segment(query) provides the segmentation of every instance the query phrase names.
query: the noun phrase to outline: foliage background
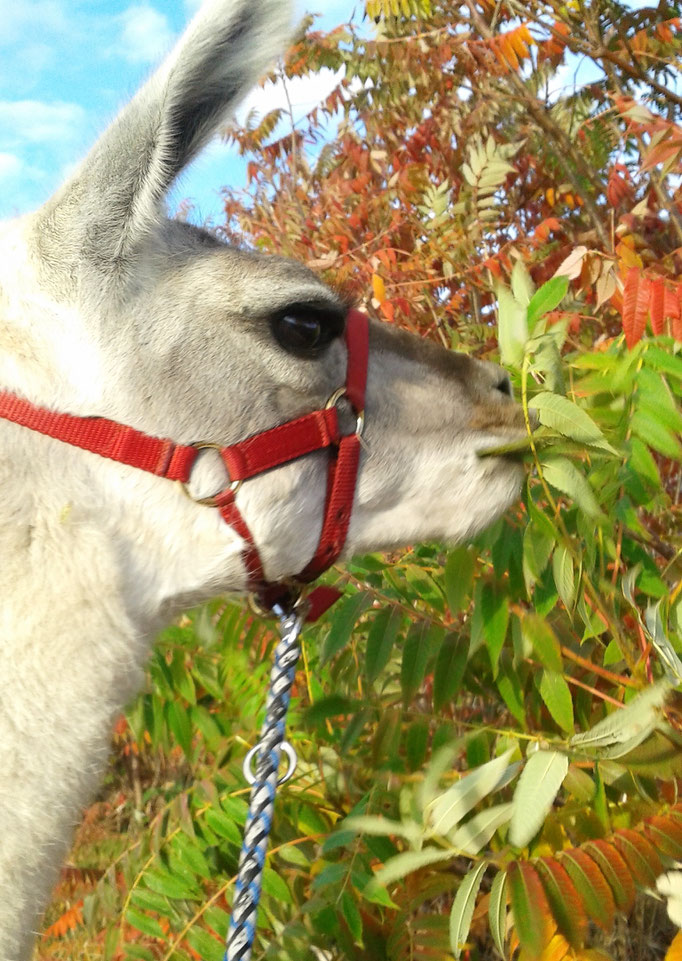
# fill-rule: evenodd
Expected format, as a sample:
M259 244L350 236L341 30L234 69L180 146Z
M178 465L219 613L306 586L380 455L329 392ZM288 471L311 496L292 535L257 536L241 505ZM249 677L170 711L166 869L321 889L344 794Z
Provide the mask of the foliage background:
M673 3L633 10L611 0L442 2L438 0L367 0L364 18L324 35L307 22L283 69L288 78L331 66L341 78L330 98L292 129L281 111L227 132L250 162L247 192L225 192L225 238L302 259L376 315L454 348L505 362L526 410L535 409L543 426L525 452L531 468L521 504L474 542L451 550L428 544L392 557L368 556L329 576L346 584L345 598L307 637L290 720L291 738L302 760L296 778L282 790L268 863L256 958L274 961L488 958L658 959L682 957L680 939L654 895L656 878L682 855L682 807L678 806L682 632L682 357L682 229L679 8ZM116 726L112 767L102 797L89 809L47 919L39 958L216 959L221 956L247 800L240 765L260 726L273 633L243 607L218 599L167 630L151 655L147 689ZM560 87L579 60L590 63L596 80L574 90Z

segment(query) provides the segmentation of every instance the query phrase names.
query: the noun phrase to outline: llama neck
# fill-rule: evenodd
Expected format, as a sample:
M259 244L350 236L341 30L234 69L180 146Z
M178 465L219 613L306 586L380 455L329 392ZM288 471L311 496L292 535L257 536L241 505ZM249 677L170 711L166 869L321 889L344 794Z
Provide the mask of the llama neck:
M140 512L126 511L112 491L105 511L95 509L89 498L93 458L77 459L82 468L69 472L69 498L59 486L65 471L58 446L5 423L0 428L0 447L13 455L0 460L0 557L0 735L0 961L27 961L37 926L83 809L91 799L107 762L112 722L141 686L145 661L154 633L176 604L198 600L217 590L243 586L238 540L226 527L222 556L202 566L196 556L175 556L172 533L159 521L157 541L151 540L154 524L143 527L141 513L158 510L141 480L133 477L129 483L139 484ZM112 473L103 486L117 488L116 467L97 462L96 467ZM178 496L173 484L155 483L161 498ZM212 512L199 513L199 524L213 524ZM196 532L197 552L205 550L200 529Z

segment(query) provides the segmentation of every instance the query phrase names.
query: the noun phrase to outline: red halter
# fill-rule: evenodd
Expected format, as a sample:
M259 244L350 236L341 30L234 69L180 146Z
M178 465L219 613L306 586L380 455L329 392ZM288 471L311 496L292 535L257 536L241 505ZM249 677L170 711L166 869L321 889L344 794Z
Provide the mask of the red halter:
M236 504L236 493L245 480L318 450L331 448L325 511L319 544L312 560L292 581L301 584L309 584L336 562L347 538L357 478L364 413L368 358L368 319L361 311L351 310L346 321L345 336L348 352L346 384L332 395L324 408L255 435L228 447L212 443L179 444L149 435L135 429L101 417L83 417L57 413L35 405L12 394L0 390L0 417L73 446L95 453L101 456L181 483L186 492L194 462L202 449L213 448L219 450L230 480L229 486L215 496L196 501L217 508L223 518L245 541L243 559L247 572L249 589L255 593L260 604L269 610L274 604L287 604L293 591L289 584L266 582L260 555L252 535ZM310 620L322 614L340 594L330 588L318 587L311 596ZM348 435L341 435L338 420L337 404L343 397L347 398L356 416L356 431Z

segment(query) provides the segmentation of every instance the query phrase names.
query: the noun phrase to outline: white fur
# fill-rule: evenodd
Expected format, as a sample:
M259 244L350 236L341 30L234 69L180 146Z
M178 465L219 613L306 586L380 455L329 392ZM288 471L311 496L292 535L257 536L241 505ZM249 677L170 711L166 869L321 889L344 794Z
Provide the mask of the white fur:
M166 220L161 205L166 190L286 41L288 9L283 0L213 0L202 8L175 52L107 130L74 175L43 209L24 219L0 225L0 386L60 411L106 416L178 442L208 440L229 443L318 407L345 380L346 350L338 339L315 361L289 356L272 338L268 317L279 308L312 301L338 311L339 299L303 266L224 247L198 230ZM89 802L106 761L111 721L138 689L154 632L182 606L224 591L244 591L241 540L213 510L193 504L177 486L0 420L0 961L28 961L40 917L83 806ZM473 533L499 515L517 495L520 471L509 463L477 459L475 450L521 430L520 412L498 389L499 371L376 324L371 325L366 441L346 555L433 538L456 540ZM299 572L312 556L319 536L325 490L326 454L315 454L247 482L237 498L273 580ZM220 466L208 454L195 470L193 489L210 494L225 480Z

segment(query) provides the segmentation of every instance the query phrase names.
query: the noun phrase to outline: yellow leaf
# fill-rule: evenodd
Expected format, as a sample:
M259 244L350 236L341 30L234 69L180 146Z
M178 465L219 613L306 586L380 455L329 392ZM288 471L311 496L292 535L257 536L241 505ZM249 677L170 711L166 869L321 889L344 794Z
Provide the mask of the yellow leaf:
M640 256L627 245L621 241L616 248L616 252L619 257L619 261L621 265L627 268L635 267L642 268L643 266L643 262Z
M556 933L545 947L540 956L539 961L563 961L567 954L570 948L568 941L560 933Z
M550 206L554 206L555 202L555 192L553 188L548 188L546 192L546 198Z
M682 931L678 931L670 945L663 961L682 961Z
M380 305L384 303L386 299L386 290L384 280L377 274L372 274L372 283L374 296Z

